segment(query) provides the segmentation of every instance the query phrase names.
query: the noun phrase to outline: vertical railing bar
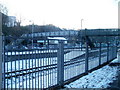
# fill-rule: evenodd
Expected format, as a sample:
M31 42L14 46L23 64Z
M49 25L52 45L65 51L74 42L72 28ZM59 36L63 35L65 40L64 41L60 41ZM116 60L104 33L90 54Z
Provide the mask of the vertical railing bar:
M43 88L46 88L47 84L47 80L46 71L44 71L45 75L44 74L44 79L45 87ZM45 67L47 63L48 58L47 56L44 61L45 61ZM46 49L45 54L46 57L47 55L48 52L49 54L48 49ZM47 48L46 42L47 40L45 38L45 48ZM46 80L46 84L45 82ZM46 67L46 68L47 68L48 67Z
M109 60L109 43L107 43L107 63Z
M2 52L3 53L2 56L2 62L4 62L4 68L3 69L4 71L2 77L3 75L3 79L2 79L4 83L3 88L4 90L6 88L6 84L5 75L6 66L5 59L5 50L4 52L5 48L5 38L6 37L2 36L2 42L3 40L2 47L3 47ZM3 83L2 82L2 84L3 84Z
M114 52L116 52L116 44L114 47ZM116 57L116 53L114 53L114 59Z
M8 71L8 61L9 63L8 58L8 52L5 48L5 60L7 64L7 73ZM7 80L7 85L6 89L8 89L8 78ZM8 77L8 73L7 76ZM5 39L6 41L6 38ZM7 54L7 55L6 56L6 54Z
M70 74L71 70L69 69L69 65L68 67L69 71L68 70L69 74L69 78L70 80L71 72ZM74 51L74 50L75 49L71 48L71 52L75 52ZM69 59L70 61L70 56ZM71 53L71 54L72 54L73 53Z
M85 60L85 73L88 73L88 42L86 40L86 47Z
M70 78L70 69L68 69L69 66L65 66L67 67L68 71L67 69L68 75L66 73L66 77ZM69 61L70 60L70 56L68 56ZM71 51L72 53L72 48ZM66 60L66 57L65 58Z
M43 76L42 74L43 80L42 78L43 83L43 87L41 88L44 88L44 70L43 72ZM44 66L44 62L45 58L43 56L42 62L42 66ZM46 50L43 50L43 54L45 51ZM44 39L44 43L45 45L45 41ZM44 68L43 67L43 69L44 69Z
M25 65L26 69L28 69L28 64L27 63L28 61L27 56L28 52L26 50L25 53L25 57L26 61L25 59ZM27 90L28 86L27 88L27 76L29 75L26 75L26 90ZM26 71L27 74L27 70Z
M51 81L52 77L51 73L52 75L52 70L50 69L50 86L52 86L52 82ZM52 64L51 61L52 59L50 54L50 65ZM52 50L49 52L52 53ZM51 69L52 66L50 66Z
M54 85L54 79L53 81L54 75L53 77L54 71L54 69L52 69L51 78L52 85ZM52 58L51 59L51 64L53 64L53 58ZM54 50L51 52L54 53ZM52 56L51 54L51 58ZM52 67L53 67L53 66L52 65Z
M29 90L31 85L30 82L30 73L29 74ZM28 59L29 63L28 62L29 65L29 69L30 67L30 63L31 59L30 58ZM32 51L28 51L29 57L30 57L30 52ZM30 72L30 70L28 71Z
M113 49L112 51L113 46L111 46L111 52L110 56L111 54L111 59L113 59L113 53L112 55Z
M39 57L40 59L39 54L39 49L37 49L37 59L36 64L38 68L39 66ZM39 68L36 70L38 70L37 74L38 82L37 80L38 86L38 88L40 88L39 85Z
M23 57L24 53L24 49L21 53L22 63L22 69L24 69L24 66L23 63L24 65L23 61L24 55ZM22 88L24 88L24 76L22 74L22 81L21 79L22 83ZM24 73L24 72L25 71L21 72Z
M40 58L39 55L39 49L36 50L37 56L36 66L39 67L39 59ZM37 80L38 80L36 83L38 83L37 89L38 87L39 89L39 68L38 69L37 68L38 72L36 72L37 76Z
M58 51L57 47L58 48L56 44L55 48L56 46L55 51L56 55L55 60L55 64L58 64L57 63L57 49ZM57 67L56 69L56 73L55 74L56 77L55 82L57 86ZM57 65L55 65L55 66L56 66Z
M115 44L113 47L113 52L115 52ZM113 53L113 58L115 58L115 53Z
M20 65L21 67L20 63L21 65L19 58L20 60L20 52L18 52L18 60L19 64L18 62L19 67L18 65L18 70L20 70ZM19 90L20 90L20 76L21 78L20 73L19 71L19 88L18 86Z
M16 81L16 71L15 74L15 88L17 88L16 85L17 84ZM15 72L16 70L16 62L17 58L16 57L15 64ZM15 56L17 54L15 51Z
M46 78L46 71L44 71L44 88L46 88L46 84L45 81L47 81ZM48 59L47 57L44 58L44 66L46 66L46 63ZM46 56L47 56L48 50L46 49L44 51L45 56ZM47 47L46 44L46 38L45 41L45 48ZM45 68L44 67L44 69L45 69Z
M112 52L114 52L114 44L112 47ZM112 60L114 57L114 53L112 53Z
M35 64L35 69L36 67L36 63L37 57L36 58L37 54L37 49L36 49L34 54ZM36 68L35 70L35 90L37 85L36 84L36 77L37 79L36 74L37 69Z
M41 75L40 71L38 73L38 78L39 82L38 80L39 86L38 88L41 88L40 84L41 85L40 80L41 82L41 80L40 76L41 78L40 74ZM40 63L42 62L40 62L41 60L39 57L38 63L38 67L40 67ZM38 55L40 58L40 50L38 50L39 54ZM41 68L37 69L40 70Z
M3 50L2 52L3 47L2 44L3 46L2 41L3 43L2 38L2 13L0 11L0 77L1 75L0 80L0 90L2 89L2 83L3 85L2 78L2 60L3 62L2 58L3 60L2 56Z
M51 65L49 63L50 57L50 53L49 42L48 44L47 42L48 53L49 51L48 58L48 63L47 61L48 64L47 65ZM47 77L48 82L47 83L47 89L49 86L49 66L48 66ZM46 41L48 42L48 40Z
M53 69L53 77L52 78L53 82L52 80L53 84L55 84L54 78L55 76L54 77L55 69ZM52 58L52 64L54 64L54 60ZM55 50L51 51L54 53L55 53ZM54 66L53 65L53 67L54 67Z
M42 88L42 71L40 71L40 83L41 87L39 88ZM40 67L42 66L42 62L43 58L41 58L40 61ZM42 52L44 51L40 51L40 53ZM40 55L40 54L39 53L39 55ZM41 69L42 69L43 68L41 68Z
M45 67L47 64L48 58L47 54L48 56L49 52L47 46L47 39L45 39L45 42L46 46L45 44L46 51L45 52L45 56L47 56L44 61L45 61ZM44 83L46 80L45 87L46 89L47 83L47 73L46 75L47 71L45 71L45 76L44 74L45 78ZM47 70L47 67L46 68Z
M48 49L49 53L48 58L48 65L51 65L49 63L50 58L50 54L49 43L49 39L48 41ZM48 67L48 73L47 71L48 75L48 86L46 87L49 87L49 66Z
M99 43L99 67L101 64L101 43Z
M11 60L11 73L12 71L12 58ZM11 76L11 89L12 87L12 80L13 80ZM11 55L12 57L12 53L11 51ZM11 75L12 77L12 72Z
M77 74L78 76L80 72L78 72L78 68L80 65L80 64L79 62L79 66L78 65L76 71L77 69ZM79 47L78 46L79 55L81 52Z
M117 50L118 52L117 43L117 39L115 44L116 46L116 52L115 50L116 54L115 57L117 57Z
M47 80L46 84L46 88L48 88L49 83L47 82L49 82L48 78L49 74L48 75L49 68L49 67L50 66L46 67L48 70L46 72L46 82ZM48 55L46 55L47 57L46 65L49 65L49 62L48 64L49 60L49 54L51 53L49 53L48 40L47 41L47 47L46 47L48 51Z
M55 46L56 47L54 52L56 53L55 64L57 64L57 51L58 49L57 48L59 47ZM56 77L55 82L56 80L55 84L57 85L57 67L56 70L55 75Z
M109 45L109 62L111 59L111 53L110 55L111 51L111 42Z
M53 80L52 82L53 78L53 74L52 76L53 72L53 69L51 69L51 87L53 84ZM52 58L52 54L50 57L51 57L51 62L50 60L51 64L52 65L52 60L53 62ZM51 53L55 51L53 50L51 50ZM54 66L50 66L52 67Z
M64 77L64 81L66 78L66 74L67 72L69 76L69 74L67 70L67 66L64 67L65 72L64 75L65 73ZM67 61L66 56L65 54L64 56L64 62L66 62ZM68 57L69 59L69 56Z
M34 52L33 48L33 44L32 43L32 48L31 55L32 65L32 69L33 67L33 53L34 55L33 50ZM34 88L33 81L33 69L32 70L32 78L31 76L32 82L32 88Z
M107 47L108 47L106 42L106 61L103 63L107 62L107 54L108 56L107 51L108 50Z
M75 42L74 42L74 46L73 46L73 57L75 55ZM74 72L72 76L75 76L75 73ZM75 65L73 65L73 68L75 68ZM70 75L70 78L71 78L71 75ZM74 40L75 41L75 40Z
M78 75L77 74L77 69L76 71L77 65L74 65L75 71L74 76ZM72 53L75 55L76 53ZM76 48L75 51L76 52ZM75 44L75 46L76 46L76 45Z

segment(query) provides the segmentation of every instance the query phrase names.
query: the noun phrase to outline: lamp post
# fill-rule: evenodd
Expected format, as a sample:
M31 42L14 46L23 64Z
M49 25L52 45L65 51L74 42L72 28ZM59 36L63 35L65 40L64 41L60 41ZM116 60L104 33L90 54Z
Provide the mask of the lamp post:
M34 23L32 23L32 50L33 48L33 35L34 27Z
M32 35L32 50L33 48L33 38L34 26L34 22L32 21L28 21L31 22L32 22L32 29L31 27L32 32L31 37Z
M81 33L81 52L82 50L82 31ZM82 29L82 21L85 19L81 19L81 31Z
M81 30L82 28L82 23L84 19L81 19Z

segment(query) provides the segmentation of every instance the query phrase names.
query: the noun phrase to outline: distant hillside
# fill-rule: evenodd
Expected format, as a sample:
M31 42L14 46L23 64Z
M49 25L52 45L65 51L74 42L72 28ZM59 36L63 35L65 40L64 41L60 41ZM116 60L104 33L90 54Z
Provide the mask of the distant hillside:
M42 26L37 25L31 26L33 25L25 26L28 30L29 28L29 33L31 33L32 29L33 26L34 32L47 32L60 31L61 29L60 28L55 26L51 24L48 25L40 25Z
M20 26L8 27L5 25L3 25L3 34L6 36L14 36L18 37L22 35L22 34L31 33L32 33L32 29L33 27L33 32L48 32L59 31L63 29L60 29L60 28L50 24L51 25L44 25L40 26L38 25L34 25Z

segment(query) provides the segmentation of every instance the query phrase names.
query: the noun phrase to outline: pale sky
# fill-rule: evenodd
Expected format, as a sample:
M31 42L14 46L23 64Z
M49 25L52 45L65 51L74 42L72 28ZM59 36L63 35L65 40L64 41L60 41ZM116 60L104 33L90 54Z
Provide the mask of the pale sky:
M36 24L40 25L47 24L52 24L61 28L74 29L80 29L81 27L81 19L83 19L82 23L83 29L86 28L90 29L99 28L117 28L118 26L118 3L117 5L118 0L0 0L2 4L6 5L9 11L8 10L9 15L13 16L17 16L17 17L19 20L21 16L22 24L30 24L33 22ZM32 22L29 22L31 20Z

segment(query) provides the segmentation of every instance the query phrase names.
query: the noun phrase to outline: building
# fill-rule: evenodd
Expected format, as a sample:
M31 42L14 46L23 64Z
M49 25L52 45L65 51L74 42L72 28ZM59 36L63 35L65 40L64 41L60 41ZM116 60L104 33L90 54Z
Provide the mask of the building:
M8 16L8 21L7 25L8 27L12 27L17 26L16 17L14 16Z
M48 37L49 43L50 44L58 44L59 42L58 43L59 40L63 40L65 45L66 43L67 45L67 39L63 37Z

